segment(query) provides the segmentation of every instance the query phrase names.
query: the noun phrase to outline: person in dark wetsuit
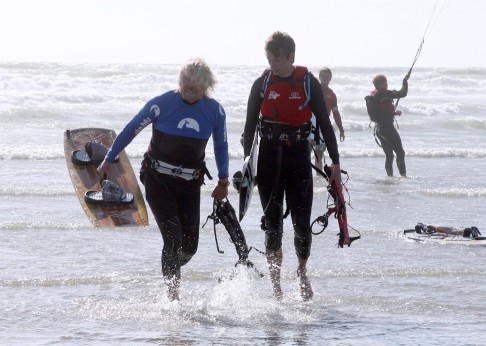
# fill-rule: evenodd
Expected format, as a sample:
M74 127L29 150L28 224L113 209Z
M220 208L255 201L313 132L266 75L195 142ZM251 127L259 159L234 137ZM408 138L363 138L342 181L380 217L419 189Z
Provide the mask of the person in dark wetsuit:
M392 99L397 99L406 97L408 92L408 82L410 72L403 78L402 87L399 91L393 90L388 90L388 85L386 77L381 74L374 76L373 83L376 89L370 94L374 96L377 105L376 122L376 136L380 139L381 145L386 157L385 162L385 168L388 176L393 176L393 169L394 151L396 154L396 163L401 176L406 177L405 153L400 136L394 125L394 116L402 114L401 110L396 110Z
M257 185L264 214L262 227L265 231L266 254L273 286L273 293L276 299L281 299L283 295L280 283L280 274L283 256L282 251L283 221L283 206L284 194L291 214L294 231L294 243L298 261L297 275L299 276L301 295L304 300L312 299L313 291L306 272L306 265L310 254L312 239L310 220L313 198L313 185L310 150L307 138L310 131L310 121L313 112L322 131L328 151L335 168L330 179L341 186L341 172L339 166L339 156L336 138L328 115L320 83L305 67L293 65L295 56L295 43L287 33L275 32L267 40L265 46L266 56L271 68L253 82L248 101L246 121L243 136L244 155L249 157L257 125L261 136L257 169Z
M169 300L179 300L179 289L181 277L181 267L189 262L197 251L199 238L200 208L200 188L204 180L204 174L208 173L204 162L205 150L209 137L212 135L219 180L211 196L221 200L226 198L228 193L228 164L229 160L226 130L226 116L221 104L209 97L209 93L213 88L216 82L212 72L204 60L195 57L181 67L179 75L179 88L165 93L150 100L126 126L115 140L104 161L98 168L98 173L110 175L110 168L116 157L133 139L141 131L152 123L152 136L148 150L142 163L140 178L145 187L147 201L153 213L164 242L161 259L164 281L168 289Z

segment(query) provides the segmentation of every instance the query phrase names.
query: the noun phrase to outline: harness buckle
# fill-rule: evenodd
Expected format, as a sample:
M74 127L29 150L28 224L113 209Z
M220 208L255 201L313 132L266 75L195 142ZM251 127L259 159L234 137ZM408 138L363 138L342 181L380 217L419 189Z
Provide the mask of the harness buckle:
M201 176L201 169L197 169L199 170L194 170L193 174L191 175L193 175L193 179L199 179Z
M182 175L183 171L182 172L182 167L180 166L178 167L174 167L176 168L171 169L171 171L174 176L178 176Z

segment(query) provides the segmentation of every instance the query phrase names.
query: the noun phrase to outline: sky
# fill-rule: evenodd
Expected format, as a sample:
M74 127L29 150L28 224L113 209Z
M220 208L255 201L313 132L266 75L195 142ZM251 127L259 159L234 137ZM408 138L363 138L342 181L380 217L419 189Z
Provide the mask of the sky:
M410 67L423 37L425 42L415 67L486 67L486 0L343 0L179 0L175 1L157 0L0 0L0 62L118 63L179 64L194 56L204 57L210 64L233 65L267 65L263 47L268 35L277 30L289 33L296 42L296 64L311 66L348 67Z

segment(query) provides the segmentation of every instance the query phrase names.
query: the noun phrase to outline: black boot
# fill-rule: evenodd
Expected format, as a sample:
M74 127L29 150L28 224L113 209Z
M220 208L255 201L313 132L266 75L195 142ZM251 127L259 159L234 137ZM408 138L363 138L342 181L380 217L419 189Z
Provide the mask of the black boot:
M417 226L416 224L415 229L416 233L426 233L426 229L425 225L421 223L417 223Z
M478 229L477 227L472 226L471 229L472 236L474 239L478 238L481 234Z

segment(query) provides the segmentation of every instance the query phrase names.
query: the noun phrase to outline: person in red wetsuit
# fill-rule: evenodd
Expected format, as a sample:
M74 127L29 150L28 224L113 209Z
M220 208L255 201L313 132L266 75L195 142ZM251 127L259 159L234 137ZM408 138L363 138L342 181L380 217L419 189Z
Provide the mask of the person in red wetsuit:
M283 201L285 197L291 215L294 232L294 245L298 260L297 274L299 278L300 292L304 301L313 298L313 291L307 275L306 266L311 251L312 235L310 224L313 196L313 183L309 144L307 138L311 129L311 118L314 114L323 134L329 155L335 167L330 178L341 187L341 174L337 141L327 111L319 81L304 66L294 66L295 50L295 42L288 34L276 31L265 42L265 51L270 67L253 83L248 101L246 121L243 136L244 155L249 157L257 126L261 138L257 166L257 184L263 211L262 228L265 232L266 255L273 287L273 295L278 301L283 295L280 282L280 274L283 257L282 250L283 222Z
M334 121L340 132L340 140L341 142L345 140L345 135L341 117L338 107L337 101L337 97L333 90L328 86L332 78L332 71L327 67L322 67L319 72L319 79L324 97L328 114L333 115ZM315 128L314 136L310 141L316 156L315 162L315 166L321 170L323 169L323 156L326 148L325 143L322 143L321 134L318 124L314 124ZM313 122L316 120L313 117Z

